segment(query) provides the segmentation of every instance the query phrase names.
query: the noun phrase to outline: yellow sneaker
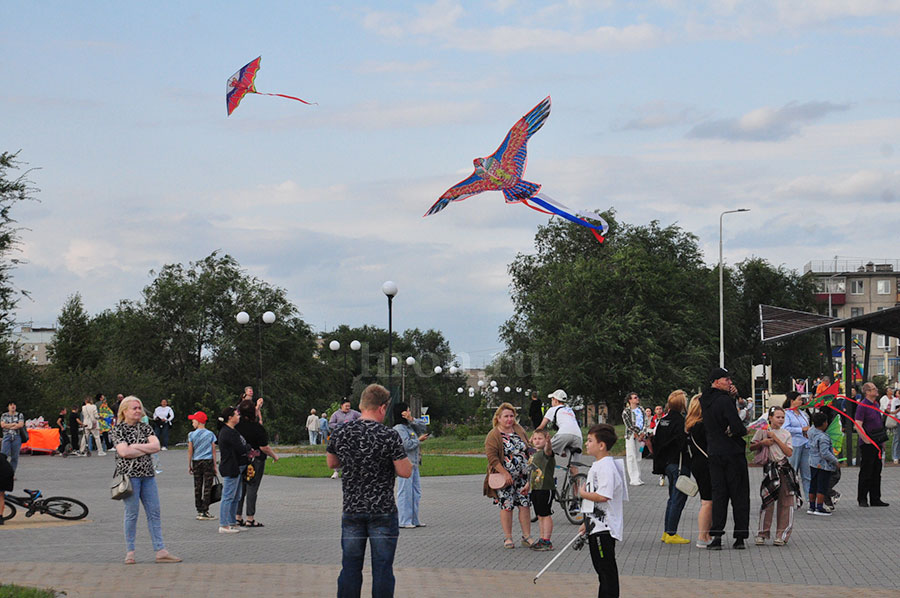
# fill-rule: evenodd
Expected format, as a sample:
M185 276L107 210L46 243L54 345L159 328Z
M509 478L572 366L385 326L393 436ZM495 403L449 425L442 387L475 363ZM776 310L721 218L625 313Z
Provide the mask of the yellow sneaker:
M669 534L664 532L661 538L661 542L666 543L668 543Z
M664 541L665 543L670 544L686 544L690 543L690 540L682 537L676 533L677 534L670 534Z

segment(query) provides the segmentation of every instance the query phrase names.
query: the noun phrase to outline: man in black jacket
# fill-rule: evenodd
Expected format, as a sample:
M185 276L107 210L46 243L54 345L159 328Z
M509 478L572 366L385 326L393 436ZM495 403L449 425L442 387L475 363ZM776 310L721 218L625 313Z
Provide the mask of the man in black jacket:
M727 522L727 510L729 499L731 502L734 522L734 549L745 549L744 541L749 535L750 494L749 487L749 478L744 437L747 431L738 414L734 398L738 392L732 383L730 372L723 368L716 368L709 374L710 386L699 398L707 437L710 475L712 486L712 522L710 534L713 538L708 550L721 550L725 526Z

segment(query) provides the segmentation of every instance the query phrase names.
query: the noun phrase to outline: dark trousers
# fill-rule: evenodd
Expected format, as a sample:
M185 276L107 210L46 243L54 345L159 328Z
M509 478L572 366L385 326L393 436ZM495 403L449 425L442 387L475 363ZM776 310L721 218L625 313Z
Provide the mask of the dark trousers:
M167 448L169 441L169 431L170 425L167 423L154 423L154 429L156 433L157 438L160 442L161 448Z
M724 535L724 531L727 521L727 509L729 501L731 502L734 522L733 538L749 538L750 499L749 478L746 458L743 454L737 455L714 455L710 454L708 459L712 489L712 520L710 535L714 537L720 537Z
M867 444L861 444L859 448L860 461L858 483L858 493L857 497L859 502L877 503L881 502L881 480L882 462L878 455L878 450L875 445Z
M247 481L243 475L241 481L243 491L238 504L237 513L240 516L244 511L244 503L246 499L246 517L255 517L258 490L264 473L265 465L265 459L261 458L256 458L251 461L255 471L254 477L251 481Z
M607 530L596 534L592 534L588 536L590 554L593 566L598 575L599 581L598 598L619 598L620 593L618 569L615 557L615 540Z
M195 506L198 513L206 513L209 509L212 485L215 477L212 458L203 460L194 460L191 462L194 481Z
M72 450L75 451L79 450L79 429L73 426L69 431L70 438L71 442Z

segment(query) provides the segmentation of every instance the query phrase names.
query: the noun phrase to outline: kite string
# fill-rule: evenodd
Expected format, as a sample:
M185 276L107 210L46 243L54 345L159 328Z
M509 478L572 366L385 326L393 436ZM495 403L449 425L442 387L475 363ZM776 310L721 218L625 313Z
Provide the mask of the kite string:
M302 99L296 97L283 94L273 93L269 93L259 92L254 90L249 93L255 93L259 95L276 96L295 100L303 103L309 105L319 105L315 102L309 102Z

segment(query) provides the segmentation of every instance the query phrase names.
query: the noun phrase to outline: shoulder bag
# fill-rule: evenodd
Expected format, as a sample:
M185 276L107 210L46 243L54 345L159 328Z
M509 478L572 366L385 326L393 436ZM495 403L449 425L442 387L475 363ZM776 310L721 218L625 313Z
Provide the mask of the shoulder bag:
M764 446L756 451L753 460L754 464L762 466L766 465L769 461L769 446ZM757 430L751 442L758 442L765 439L767 435L764 430Z
M882 447L887 440L888 436L886 430L883 427L872 431L869 435L870 439L876 444Z
M222 495L223 486L221 481L219 477L215 475L212 485L210 489L210 498L209 503L212 504L221 501Z
M111 487L111 498L114 500L122 500L129 497L133 494L133 489L130 477L124 474L114 475L113 484Z
M699 490L698 486L695 480L690 477L680 473L681 471L682 460L683 454L679 454L679 475L675 483L676 489L688 496L695 496Z
M490 473L488 479L488 485L491 489L498 490L507 487L506 476L500 473Z
M19 436L22 444L28 443L29 439L29 435L25 427L24 426L18 430Z

